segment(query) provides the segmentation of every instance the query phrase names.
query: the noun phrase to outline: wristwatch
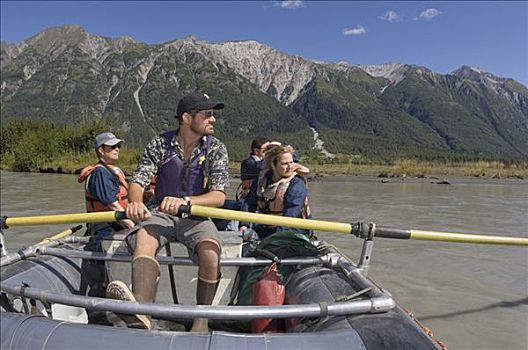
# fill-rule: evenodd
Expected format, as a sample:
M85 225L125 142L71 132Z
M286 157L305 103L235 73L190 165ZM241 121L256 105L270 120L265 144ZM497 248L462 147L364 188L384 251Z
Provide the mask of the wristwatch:
M185 197L181 197L185 200L187 206L191 206L191 198L188 196L183 196Z

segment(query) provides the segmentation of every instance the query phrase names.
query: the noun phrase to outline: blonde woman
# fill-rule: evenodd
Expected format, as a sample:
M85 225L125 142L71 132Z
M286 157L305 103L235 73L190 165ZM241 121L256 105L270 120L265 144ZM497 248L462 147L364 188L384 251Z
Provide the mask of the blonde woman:
M310 218L310 213L308 202L308 192L306 181L303 176L308 172L307 168L294 162L294 151L292 147L288 145L279 145L268 150L264 159L266 169L262 170L257 181L254 181L244 204L243 211L256 212L273 215L279 215L298 218ZM256 231L260 239L262 239L284 228L280 227L264 225L255 225L251 228ZM240 227L242 232L250 225L246 223L242 223ZM298 230L306 235L311 233L306 230Z

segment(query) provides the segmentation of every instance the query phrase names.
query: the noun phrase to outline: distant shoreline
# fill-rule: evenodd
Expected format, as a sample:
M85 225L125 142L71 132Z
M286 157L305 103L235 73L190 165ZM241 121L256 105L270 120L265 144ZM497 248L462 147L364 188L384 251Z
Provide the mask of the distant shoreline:
M490 166L487 161L476 167L475 162L460 166L445 166L439 163L414 161L404 166L400 164L392 165L337 164L316 164L302 163L312 170L306 178L310 181L375 181L383 183L422 183L449 184L455 182L471 183L496 181L501 182L521 183L528 182L528 164L513 169ZM77 165L73 167L51 166L45 167L30 171L18 171L5 168L0 170L8 172L58 174L65 174L78 175L83 167ZM240 178L240 162L230 162L229 172L232 177ZM131 175L135 167L129 164L121 166L127 176Z
M436 176L416 177L411 176L386 178L375 175L356 175L343 174L339 175L327 175L323 176L311 175L308 178L308 183L313 182L375 182L388 185L395 184L423 184L440 185L495 184L523 184L528 185L528 178L521 179L516 177L501 178L466 176L450 176L440 177ZM8 172L14 173L41 174L70 175L76 176L76 174L65 172L18 172L6 170L2 170L1 173ZM230 176L235 180L231 182L231 187L236 187L241 174L237 171L230 171Z
M386 184L409 183L440 184L483 184L498 183L502 184L506 183L517 184L528 184L528 178L521 179L513 177L507 178L476 177L470 176L449 176L443 177L429 176L422 178L417 177L393 178L382 178L372 175L341 175L337 176L316 177L312 180L318 181L331 182L377 182Z

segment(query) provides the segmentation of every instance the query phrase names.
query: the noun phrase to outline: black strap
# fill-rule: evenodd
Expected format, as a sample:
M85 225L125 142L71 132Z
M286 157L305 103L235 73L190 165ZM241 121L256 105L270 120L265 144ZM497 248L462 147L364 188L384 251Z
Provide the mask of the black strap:
M27 304L26 298L25 291L28 287L30 287L27 283L23 282L20 290L20 294L24 309L24 310L26 314L30 314L30 312L29 308Z
M6 224L6 221L8 217L6 216L1 216L0 219L0 230L5 229L9 228L8 227Z
M281 260L279 257L269 250L258 248L254 250L254 255L266 257L267 258L278 264L280 264Z
M368 287L364 289L350 295L343 295L336 298L336 301L339 302L343 302L351 300L360 296L370 291L371 291L372 287Z
M319 302L320 310L320 317L322 318L326 318L328 315L328 303L326 302L321 302L320 304Z

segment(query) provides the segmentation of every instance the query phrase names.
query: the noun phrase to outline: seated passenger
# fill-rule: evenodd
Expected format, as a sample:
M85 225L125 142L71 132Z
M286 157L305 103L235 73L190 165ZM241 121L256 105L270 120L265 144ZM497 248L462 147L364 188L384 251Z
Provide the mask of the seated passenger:
M241 183L238 188L236 192L236 200L244 199L248 194L252 184L253 180L257 179L261 169L261 164L265 154L264 151L269 143L268 139L264 137L258 136L252 141L251 146L251 151L249 157L242 162L240 171L241 175Z
M86 208L87 212L112 211L110 210L125 211L127 204L127 200L128 186L123 171L115 165L119 157L120 148L124 140L116 138L111 132L106 132L98 135L95 140L95 150L98 160L96 164L83 168L77 182L85 184L85 192ZM112 229L116 230L120 230L124 228L132 228L135 222L125 219L118 222L114 222L93 224L87 224L88 232L92 234L99 235Z
M263 154L265 155L267 151L268 151L278 146L291 147L293 148L293 162L296 163L297 168L296 171L298 175L302 176L306 176L309 174L310 170L306 167L299 164L300 160L300 155L298 151L290 145L286 143L278 141L269 141L263 148ZM262 167L259 169L266 169L266 166L262 161L260 165Z
M98 135L95 139L94 148L98 163L85 167L81 172L77 182L84 184L86 211L90 212L113 211L125 211L127 204L128 185L123 171L115 165L118 160L121 147L124 141L108 131ZM97 297L104 297L107 282L106 275L105 262L100 260L83 259L81 266L82 286L90 286L87 295ZM130 228L134 226L134 222L127 219L116 222L87 223L86 236L92 236L83 250L89 251L102 252L102 240L104 236L112 232ZM89 322L107 324L105 312L94 310L87 310Z
M262 170L257 180L253 182L251 188L243 206L244 211L292 217L297 218L311 218L310 211L308 204L308 193L306 181L299 173L305 174L309 170L293 161L294 149L290 146L281 146L273 147L267 151L264 161L267 169ZM284 229L281 227L257 224L252 227L257 233L260 239L262 239L278 231ZM249 223L240 223L240 230L243 231L249 227ZM311 231L298 229L298 231L311 236ZM296 230L289 228L284 228L290 230Z

